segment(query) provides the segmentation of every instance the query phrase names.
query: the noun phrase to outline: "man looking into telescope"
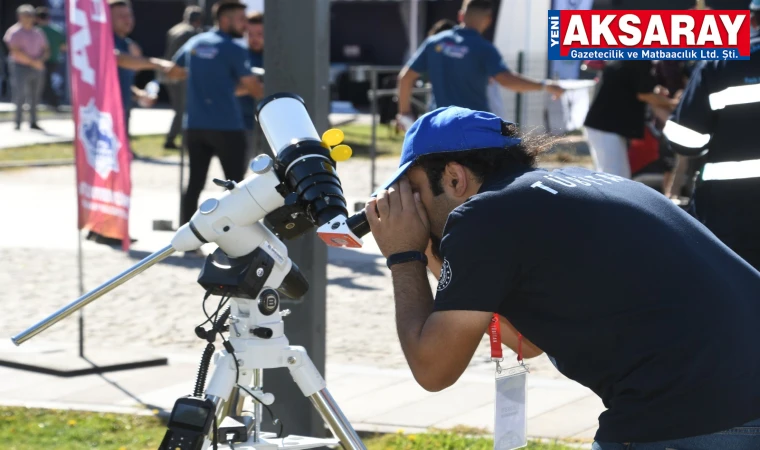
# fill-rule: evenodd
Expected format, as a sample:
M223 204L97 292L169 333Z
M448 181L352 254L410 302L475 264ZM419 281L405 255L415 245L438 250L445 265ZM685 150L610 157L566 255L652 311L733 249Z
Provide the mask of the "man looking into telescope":
M523 355L529 359L546 351L560 372L594 391L608 408L600 417L594 449L620 449L629 443L645 449L686 448L760 449L760 360L753 351L760 338L760 273L718 240L709 230L656 191L622 177L572 167L550 171L534 168L542 143L521 138L514 126L489 113L448 106L424 115L411 127L404 142L399 169L364 209L374 236L392 272L399 342L416 381L427 390L438 391L454 384L470 362L495 312L502 322L502 343L516 351L523 335ZM440 277L434 298L426 273L426 266ZM743 361L736 369L721 369L719 361L726 359ZM673 267L690 280L687 284L673 282Z

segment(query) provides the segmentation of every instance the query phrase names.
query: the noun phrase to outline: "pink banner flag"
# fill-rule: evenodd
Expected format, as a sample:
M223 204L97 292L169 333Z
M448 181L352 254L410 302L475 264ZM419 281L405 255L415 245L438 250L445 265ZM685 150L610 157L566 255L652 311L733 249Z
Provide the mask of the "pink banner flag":
M80 230L84 228L109 238L121 239L124 251L129 250L130 242L128 229L131 189L130 164L132 160L127 137L114 48L114 41L109 8L106 0L67 0L67 16L68 54L71 73L72 112L75 125L75 151L78 199L78 226Z

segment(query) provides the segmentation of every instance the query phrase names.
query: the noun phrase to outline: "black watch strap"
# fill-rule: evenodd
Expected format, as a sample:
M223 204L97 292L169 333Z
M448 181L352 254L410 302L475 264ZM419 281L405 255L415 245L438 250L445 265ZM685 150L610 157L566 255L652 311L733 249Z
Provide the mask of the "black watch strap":
M389 268L393 265L403 263L414 261L421 261L426 267L428 262L426 255L424 253L417 251L410 251L398 253L391 255L387 258L387 265Z

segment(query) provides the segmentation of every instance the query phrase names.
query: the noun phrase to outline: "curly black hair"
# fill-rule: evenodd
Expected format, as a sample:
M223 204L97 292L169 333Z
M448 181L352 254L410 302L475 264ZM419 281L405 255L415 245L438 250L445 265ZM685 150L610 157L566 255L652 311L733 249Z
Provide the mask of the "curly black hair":
M455 162L469 169L481 184L489 175L497 173L518 165L530 167L535 167L539 156L553 141L548 135L539 135L521 136L517 127L513 124L504 123L503 134L509 137L521 138L520 144L503 148L491 148L437 153L420 156L411 167L420 167L426 172L433 195L437 196L443 193L442 179L445 167L450 163Z

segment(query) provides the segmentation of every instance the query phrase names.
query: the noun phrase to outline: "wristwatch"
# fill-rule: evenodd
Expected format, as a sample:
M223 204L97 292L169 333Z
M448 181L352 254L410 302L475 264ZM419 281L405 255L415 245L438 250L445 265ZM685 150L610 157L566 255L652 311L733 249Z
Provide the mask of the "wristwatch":
M426 255L424 253L417 251L410 251L406 252L403 252L390 255L387 259L387 265L389 269L393 265L403 263L415 261L421 261L426 267L428 262Z

